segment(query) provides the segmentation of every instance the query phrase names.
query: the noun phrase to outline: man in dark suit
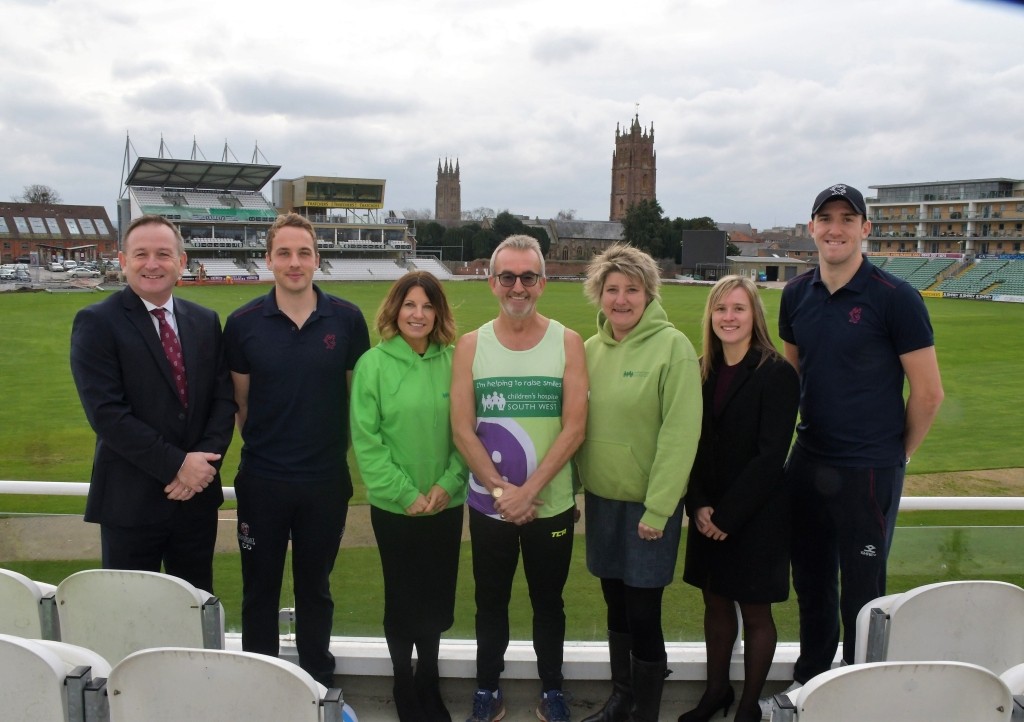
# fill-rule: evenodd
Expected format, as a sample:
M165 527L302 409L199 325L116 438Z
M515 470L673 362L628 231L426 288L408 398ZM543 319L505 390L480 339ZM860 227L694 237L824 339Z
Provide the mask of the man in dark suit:
M223 355L221 325L215 312L171 296L187 260L183 241L176 227L163 217L148 215L135 219L127 229L119 259L129 287L76 314L71 337L71 369L87 419L97 436L85 521L101 524L102 565L109 568L163 571L212 592L212 560L217 531L217 511L223 499L218 467L232 437L235 406L229 372Z

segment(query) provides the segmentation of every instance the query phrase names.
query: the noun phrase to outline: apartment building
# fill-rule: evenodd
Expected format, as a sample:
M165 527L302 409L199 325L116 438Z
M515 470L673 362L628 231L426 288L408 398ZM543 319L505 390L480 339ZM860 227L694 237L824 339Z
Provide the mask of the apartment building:
M1024 240L1024 180L1004 178L989 178L868 186L878 194L865 200L873 228L864 250L869 253L906 253L984 255L1020 254Z

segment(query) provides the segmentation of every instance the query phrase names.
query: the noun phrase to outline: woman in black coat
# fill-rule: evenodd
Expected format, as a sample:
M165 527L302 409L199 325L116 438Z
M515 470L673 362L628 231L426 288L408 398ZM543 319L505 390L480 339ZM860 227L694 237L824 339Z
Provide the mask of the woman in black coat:
M798 373L778 354L768 335L764 310L755 285L743 276L726 276L710 291L703 319L704 355L701 360L704 408L701 437L686 497L686 508L690 517L683 581L702 589L705 605L704 628L706 638L708 679L705 692L697 707L679 717L679 722L700 722L731 706L736 697L729 681L730 655L739 629L733 603L739 604L743 620L745 685L735 719L741 721L762 719L758 700L773 659L777 635L770 605L788 598L790 517L783 468L792 438L799 401Z

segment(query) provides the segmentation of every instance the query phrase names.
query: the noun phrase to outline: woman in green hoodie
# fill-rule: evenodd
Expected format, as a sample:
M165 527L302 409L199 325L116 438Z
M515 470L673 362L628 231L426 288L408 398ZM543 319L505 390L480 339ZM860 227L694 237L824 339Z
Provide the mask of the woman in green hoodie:
M597 318L598 332L584 343L591 388L586 439L575 457L585 495L587 563L589 571L600 579L606 605L613 692L603 709L583 722L657 721L666 666L666 654L661 622L662 591L672 580L680 539L684 496L701 429L702 404L700 375L696 354L687 337L669 322L659 300L660 270L647 253L619 243L592 259L584 286L585 295L600 308Z
M440 283L428 272L410 272L394 283L378 312L376 326L382 341L359 359L354 372L350 408L353 448L371 506L371 519L382 563L385 593L383 628L394 668L394 697L400 721L451 721L439 690L438 655L441 634L453 624L456 585L468 470L453 443L449 419L449 394L455 322ZM411 658L414 645L418 655L414 675Z

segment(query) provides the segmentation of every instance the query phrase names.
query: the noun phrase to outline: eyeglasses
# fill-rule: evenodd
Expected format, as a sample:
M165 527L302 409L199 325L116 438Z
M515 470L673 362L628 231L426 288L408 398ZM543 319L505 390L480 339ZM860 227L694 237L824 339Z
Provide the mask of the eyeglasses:
M540 278L539 274L531 272L527 272L522 274L516 274L509 272L503 272L495 275L501 286L510 288L515 286L517 279L521 282L524 287L534 287Z

